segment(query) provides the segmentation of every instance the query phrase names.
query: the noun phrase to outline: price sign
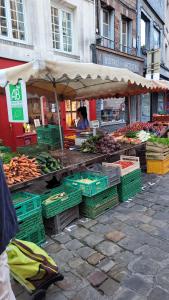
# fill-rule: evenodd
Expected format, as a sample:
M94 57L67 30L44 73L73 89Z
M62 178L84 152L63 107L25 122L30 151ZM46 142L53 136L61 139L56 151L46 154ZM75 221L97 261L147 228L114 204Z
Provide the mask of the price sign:
M28 123L28 113L27 100L26 85L24 81L22 80L21 80L15 85L9 84L7 85L5 90L6 90L7 103L8 111L8 116L9 122L14 123Z

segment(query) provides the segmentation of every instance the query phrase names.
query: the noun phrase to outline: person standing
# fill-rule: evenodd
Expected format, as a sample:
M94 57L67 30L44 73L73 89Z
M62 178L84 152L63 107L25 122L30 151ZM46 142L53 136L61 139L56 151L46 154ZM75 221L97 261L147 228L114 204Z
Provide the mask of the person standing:
M15 300L15 297L11 287L10 279L10 275L8 263L7 258L6 249L10 241L16 234L18 228L17 223L16 213L11 200L10 192L7 185L3 169L3 165L1 161L0 162L0 300Z
M77 135L80 135L80 133L86 131L90 131L89 122L87 116L87 111L86 107L82 106L84 107L79 107L77 110L77 116L78 120L76 129Z

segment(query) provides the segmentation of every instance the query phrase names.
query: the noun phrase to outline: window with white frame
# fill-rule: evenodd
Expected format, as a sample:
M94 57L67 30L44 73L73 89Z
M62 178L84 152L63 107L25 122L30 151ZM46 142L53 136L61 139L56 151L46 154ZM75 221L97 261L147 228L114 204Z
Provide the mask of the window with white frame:
M102 19L101 25L102 23L101 30L102 40L101 45L105 47L112 48L114 48L114 40L113 42L114 36L114 14L113 10L103 9L102 8L101 17L101 21Z
M73 17L71 12L65 10L59 9L53 6L51 6L51 15L52 29L52 33L53 47L54 49L62 51L71 53L73 48L72 35L73 21Z
M154 28L154 49L159 49L160 47L160 32L155 26Z
M122 17L121 26L121 51L128 53L130 53L131 49L130 48L131 32L131 21L128 19L124 17Z
M0 0L0 36L6 37L12 39L24 41L25 39L25 33L24 14L24 0Z
M150 45L150 22L146 16L142 13L141 14L141 47L148 49L149 49Z

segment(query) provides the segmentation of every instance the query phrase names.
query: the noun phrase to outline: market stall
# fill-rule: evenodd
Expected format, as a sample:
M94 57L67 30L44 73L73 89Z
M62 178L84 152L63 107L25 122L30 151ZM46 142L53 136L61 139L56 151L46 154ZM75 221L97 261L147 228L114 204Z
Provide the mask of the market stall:
M135 161L131 158L129 162L124 162L122 157L119 161L120 154L131 154L132 149L138 147L148 139L149 133L144 130L139 136L135 136L137 141L133 147L133 143L127 143L123 140L119 141L116 135L99 135L98 141L95 135L91 138L90 143L87 139L84 144L80 145L80 151L63 152L63 138L60 119L59 108L59 103L63 98L72 99L87 99L94 98L119 97L149 92L158 92L166 89L165 85L157 84L127 70L91 64L39 61L35 61L21 66L0 71L0 86L4 87L9 84L16 85L20 79L24 80L27 84L27 90L30 92L35 92L42 95L44 90L54 94L55 101L58 114L58 127L53 130L51 126L37 129L40 130L41 140L50 139L55 135L54 140L59 142L61 146L61 152L54 151L50 153L38 150L38 153L32 153L27 156L23 155L16 155L7 162L4 166L7 178L11 191L19 189L27 186L32 182L39 180L46 180L51 176L55 175L60 179L66 176L65 181L61 187L39 195L42 203L44 218L58 224L63 219L72 220L77 214L71 210L82 202L81 211L84 216L95 217L107 209L117 205L120 197L121 201L126 201L133 193L125 195L127 190L133 190L135 193L141 191L141 183L140 162L135 166ZM19 217L19 210L17 210L18 220L22 222L22 227L19 234L20 238L25 238L32 240L36 233L36 242L41 243L44 238L44 229L41 220L39 221L41 225L40 229L36 227L36 208L40 206L38 197L34 202L34 196L29 194L18 194L13 194L13 199L16 208L21 207L22 218ZM91 171L86 173L83 168L93 163L106 161L110 163L117 161L114 166L109 166L111 172L103 170L102 174L96 174ZM117 169L117 164L119 169L125 169L126 173L120 172L119 179L115 181L111 187L109 184L109 173L113 172L114 168ZM73 186L77 193L73 199L71 196L71 187ZM82 172L71 175L76 170ZM27 203L32 203L31 209ZM58 228L63 229L63 225ZM33 228L33 232L28 231ZM66 156L67 162L64 161ZM134 189L132 185L136 185ZM102 199L105 199L103 204Z

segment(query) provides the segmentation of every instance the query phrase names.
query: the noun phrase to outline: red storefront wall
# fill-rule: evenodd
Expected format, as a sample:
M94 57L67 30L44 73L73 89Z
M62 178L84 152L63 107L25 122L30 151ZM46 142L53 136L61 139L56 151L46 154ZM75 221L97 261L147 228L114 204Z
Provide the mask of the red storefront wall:
M8 119L7 104L5 93L4 91L4 95L0 94L0 139L2 139L4 144L4 145L9 146L11 147L14 152L16 149L16 136L23 134L23 125L20 123L9 123ZM23 62L13 60L2 58L0 58L0 69L2 69L12 67L23 64Z

